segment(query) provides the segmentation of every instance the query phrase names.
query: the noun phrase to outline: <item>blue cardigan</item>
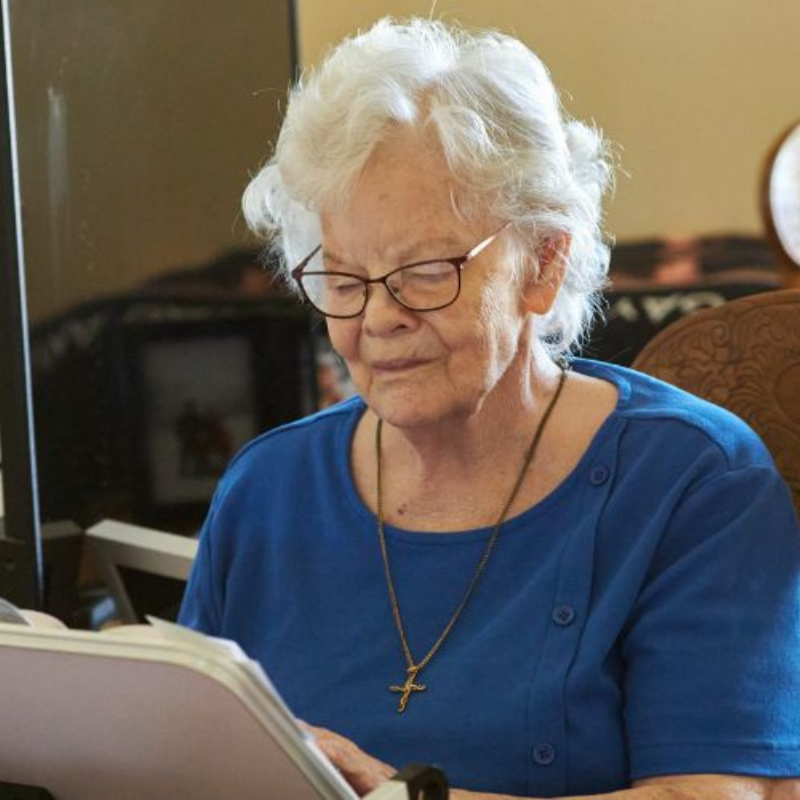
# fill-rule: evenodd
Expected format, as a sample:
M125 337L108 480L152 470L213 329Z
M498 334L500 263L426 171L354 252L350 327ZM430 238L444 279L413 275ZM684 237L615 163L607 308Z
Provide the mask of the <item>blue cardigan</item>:
M389 686L404 681L405 663L389 604L374 517L358 496L349 468L350 442L365 405L358 398L268 433L249 444L232 462L212 502L179 620L190 627L237 641L266 671L298 717L350 737L363 749L397 767L412 762L437 763L457 788L527 796L557 796L615 791L644 776L680 773L724 773L775 776L800 776L800 534L788 492L760 440L737 417L667 385L624 368L578 359L573 369L615 383L620 400L573 472L544 500L506 523L472 599L439 652L418 677L428 690L412 696L402 716ZM491 532L486 528L445 535L386 528L392 570L412 652L417 660L427 653L458 604Z

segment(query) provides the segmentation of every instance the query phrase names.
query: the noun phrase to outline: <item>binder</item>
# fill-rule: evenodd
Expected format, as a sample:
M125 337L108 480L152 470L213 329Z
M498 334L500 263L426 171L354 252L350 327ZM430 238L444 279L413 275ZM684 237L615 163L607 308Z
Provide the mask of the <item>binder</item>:
M59 800L174 800L178 798L237 798L241 800L355 800L356 794L316 746L311 736L300 728L259 665L248 658L235 643L207 637L172 624L153 620L154 626L129 626L102 632L42 629L0 623L0 782L43 787Z

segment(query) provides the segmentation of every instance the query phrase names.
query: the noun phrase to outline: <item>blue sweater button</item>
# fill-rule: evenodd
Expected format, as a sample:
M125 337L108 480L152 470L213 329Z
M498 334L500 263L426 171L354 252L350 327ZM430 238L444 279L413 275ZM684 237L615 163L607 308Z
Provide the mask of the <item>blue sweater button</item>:
M533 747L533 758L539 765L546 766L552 764L555 759L555 750L553 746L547 743L539 743Z
M599 486L606 482L609 476L609 469L604 465L596 465L591 469L589 479L592 486Z
M575 620L575 612L571 605L565 604L555 608L552 614L552 619L557 625L564 626L570 625Z

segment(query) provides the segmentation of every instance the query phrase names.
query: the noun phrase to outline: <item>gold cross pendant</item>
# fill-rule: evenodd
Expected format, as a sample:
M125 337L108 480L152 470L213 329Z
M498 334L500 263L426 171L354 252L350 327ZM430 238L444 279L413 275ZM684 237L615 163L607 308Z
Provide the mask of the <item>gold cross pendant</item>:
M412 692L417 692L426 691L427 686L414 683L417 674L422 667L416 666L410 666L407 670L407 678L404 686L390 686L390 691L403 693L399 701L398 712L401 713L406 709L407 704Z

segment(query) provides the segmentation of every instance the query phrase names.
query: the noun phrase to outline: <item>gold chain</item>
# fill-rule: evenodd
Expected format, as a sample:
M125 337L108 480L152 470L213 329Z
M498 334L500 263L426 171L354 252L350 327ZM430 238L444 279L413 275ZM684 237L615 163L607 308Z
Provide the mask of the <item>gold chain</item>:
M416 676L430 661L442 645L467 604L488 561L502 526L522 484L548 420L561 394L566 378L566 369L562 363L558 385L535 431L516 482L502 510L489 538L485 551L477 566L461 601L439 637L422 660L415 664L407 640L390 568L384 528L383 507L381 441L382 420L378 420L375 439L377 471L377 494L378 532L389 596L394 618L407 664L407 677L404 685L389 686L391 691L401 693L398 710L401 714L405 709L412 692L425 691L427 687L416 683Z

